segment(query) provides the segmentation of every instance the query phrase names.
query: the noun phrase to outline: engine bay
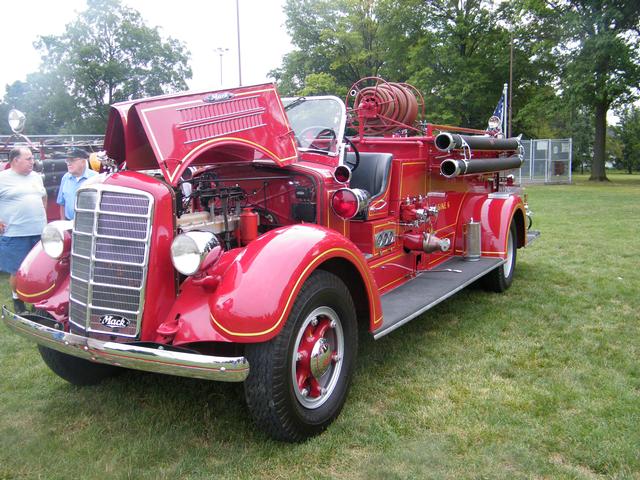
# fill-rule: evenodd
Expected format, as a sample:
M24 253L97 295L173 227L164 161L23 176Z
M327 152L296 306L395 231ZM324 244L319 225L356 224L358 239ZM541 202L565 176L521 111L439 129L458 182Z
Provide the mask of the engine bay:
M229 249L248 243L253 235L242 237L241 233L245 232L247 221L251 225L255 224L255 230L258 235L275 228L296 223L316 223L316 185L312 178L306 175L268 166L240 164L225 164L187 171L175 190L176 200L177 234L192 231L207 231L215 234L222 245Z

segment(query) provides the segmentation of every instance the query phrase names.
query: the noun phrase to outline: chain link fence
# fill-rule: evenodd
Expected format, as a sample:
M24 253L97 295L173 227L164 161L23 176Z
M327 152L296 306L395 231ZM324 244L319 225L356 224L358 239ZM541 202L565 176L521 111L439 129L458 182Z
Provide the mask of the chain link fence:
M521 142L524 148L524 163L520 169L512 171L518 183L524 184L529 183L571 183L572 143L572 138L567 139L542 139L522 140Z

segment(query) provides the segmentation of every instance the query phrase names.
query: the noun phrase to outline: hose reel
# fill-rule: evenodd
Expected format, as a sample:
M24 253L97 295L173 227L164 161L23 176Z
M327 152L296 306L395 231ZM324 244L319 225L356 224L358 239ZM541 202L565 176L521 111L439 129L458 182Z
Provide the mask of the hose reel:
M414 125L418 116L424 117L424 100L422 94L414 87L405 83L399 83L387 82L378 77L368 77L360 80L352 86L346 99L347 111L349 115L350 126L357 127L361 135L379 135L390 134L398 130L407 129L419 131Z

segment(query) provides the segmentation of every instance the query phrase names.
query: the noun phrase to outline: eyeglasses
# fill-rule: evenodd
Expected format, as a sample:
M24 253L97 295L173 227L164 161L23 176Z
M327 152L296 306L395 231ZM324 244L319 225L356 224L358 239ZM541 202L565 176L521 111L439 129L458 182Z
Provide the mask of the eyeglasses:
M67 158L69 159L65 159L65 161L67 164L75 162L80 160L84 160L81 158Z

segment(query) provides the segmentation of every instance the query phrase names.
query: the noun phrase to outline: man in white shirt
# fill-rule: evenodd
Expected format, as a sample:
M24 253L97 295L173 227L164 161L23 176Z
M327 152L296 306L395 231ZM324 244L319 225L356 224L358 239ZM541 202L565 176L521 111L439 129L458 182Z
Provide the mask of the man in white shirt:
M13 296L14 310L18 313L24 313L26 309L25 305L17 296L15 275L25 257L40 239L41 232L46 224L46 193L41 176L33 171L34 161L33 155L29 148L23 147L13 148L9 154L10 168L0 171L0 270L10 274L9 281Z

